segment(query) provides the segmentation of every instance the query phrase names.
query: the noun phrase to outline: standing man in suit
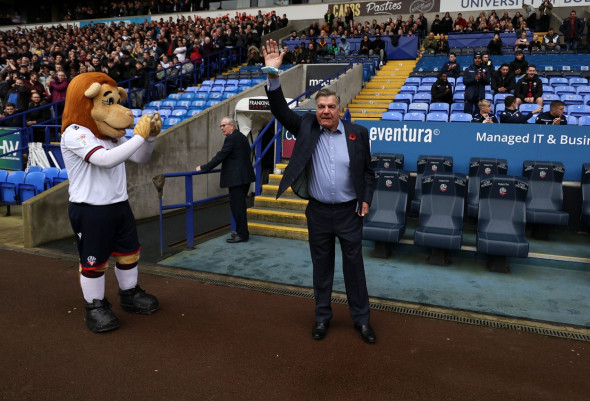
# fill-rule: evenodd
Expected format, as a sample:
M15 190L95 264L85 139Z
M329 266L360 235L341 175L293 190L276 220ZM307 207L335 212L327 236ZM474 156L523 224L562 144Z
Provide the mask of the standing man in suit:
M290 186L298 196L309 200L306 212L308 225L310 250L313 266L313 281L315 300L315 323L312 330L312 337L317 340L325 338L332 317L331 298L335 264L335 238L339 239L342 253L344 278L351 317L363 340L368 343L376 343L376 335L369 323L369 300L365 277L362 246L363 217L368 214L374 188L374 173L370 166L371 159L368 132L364 127L345 122L340 119L340 99L336 93L328 89L322 89L316 95L316 113L298 114L289 109L282 92L278 75L269 72L267 92L272 113L297 139L292 156L279 186L277 198ZM283 56L274 40L268 40L263 50L266 66L277 69L281 66Z
M225 240L229 243L247 242L249 239L249 234L247 220L247 211L246 198L250 185L255 179L255 175L250 160L250 146L247 138L236 128L236 124L233 118L226 116L221 121L220 127L225 137L224 143L221 150L207 163L196 167L196 171L208 172L221 163L220 187L225 188L229 188L230 208L236 224L236 234Z

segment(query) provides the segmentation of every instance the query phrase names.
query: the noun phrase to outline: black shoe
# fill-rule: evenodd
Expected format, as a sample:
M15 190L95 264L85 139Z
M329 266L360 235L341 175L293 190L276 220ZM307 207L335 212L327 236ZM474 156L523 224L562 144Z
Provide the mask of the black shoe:
M236 235L226 239L226 242L231 243L247 242L250 239L248 238L242 237L238 235Z
M354 324L356 325L354 326L356 330L360 331L361 335L361 337L365 342L370 343L375 343L376 341L376 336L374 331L369 324L363 325L358 325Z
M328 326L329 328L329 322L316 322L312 330L312 335L313 339L318 340L320 340L326 337Z
M156 297L147 293L137 285L133 288L128 290L119 290L122 309L130 313L147 314L151 314L159 309L159 303Z
M94 299L92 303L86 303L86 323L88 327L92 332L99 333L110 331L119 327L119 321L110 308L111 305L105 297L103 300Z

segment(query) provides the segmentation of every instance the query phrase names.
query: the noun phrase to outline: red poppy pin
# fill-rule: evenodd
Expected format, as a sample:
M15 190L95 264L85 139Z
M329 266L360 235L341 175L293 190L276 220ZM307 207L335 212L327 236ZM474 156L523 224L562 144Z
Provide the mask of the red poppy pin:
M356 134L354 133L350 133L349 135L349 139L353 141L357 140L356 139Z

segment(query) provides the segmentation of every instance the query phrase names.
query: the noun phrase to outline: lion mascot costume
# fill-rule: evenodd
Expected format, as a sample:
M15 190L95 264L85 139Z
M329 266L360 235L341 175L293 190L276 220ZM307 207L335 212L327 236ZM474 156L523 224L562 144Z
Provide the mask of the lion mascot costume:
M116 82L104 73L84 73L75 77L68 86L62 120L61 150L69 178L69 218L76 237L80 261L80 283L86 303L86 322L89 329L98 333L113 330L119 327L119 322L105 296L105 274L111 254L116 259L115 272L119 285L119 292L122 309L130 313L151 314L159 308L159 301L152 295L147 293L137 284L140 249L135 220L128 201L125 161L129 160L139 163L146 163L151 156L156 138L161 129L162 122L158 113L143 115L134 127L132 139L125 138L125 129L133 127L134 119L132 112L120 104L127 99L127 91L117 86Z

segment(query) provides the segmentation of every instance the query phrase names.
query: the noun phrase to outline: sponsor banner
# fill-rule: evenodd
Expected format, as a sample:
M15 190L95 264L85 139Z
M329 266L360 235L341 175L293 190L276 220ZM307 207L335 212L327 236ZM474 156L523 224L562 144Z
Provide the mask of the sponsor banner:
M249 98L248 101L248 110L262 111L266 111L270 110L270 106L269 101L267 98L259 99L261 98Z
M145 22L151 22L151 16L143 16L141 17L128 17L105 19L80 21L80 27L84 27L89 25L100 24L106 24L108 25L112 23L118 24L120 22L124 22L125 26L133 23L138 24L142 24Z
M452 12L479 12L484 11L488 14L492 10L499 10L522 9L523 4L531 5L537 14L538 19L540 16L538 9L543 2L543 0L444 0L444 6L439 11L443 13L447 11ZM590 0L552 0L551 3L556 7L568 7L585 6L590 5Z
M306 70L306 90L307 90L314 86L319 84L323 80L328 77L334 74L338 71L344 68L348 64L320 64L322 65L308 64ZM323 82L322 86L330 85L330 80Z
M20 132L15 132L9 135L0 136L0 155L14 151L20 148L22 141ZM22 170L23 165L22 156L22 150L14 153L0 157L0 169L11 170ZM0 135L15 130L13 129L0 129Z
M403 122L379 121L356 121L357 124L365 126L369 131L372 152L402 153L405 157L405 169L416 171L417 156L424 154L452 156L454 161L453 171L468 174L470 157L506 158L508 162L508 174L521 176L523 161L528 160L561 161L566 166L564 179L579 182L582 164L590 161L590 136L587 127L573 126L558 126L527 124L498 124Z
M287 159L291 157L295 142L296 139L292 133L291 133L283 127L282 130L282 157Z
M350 7L355 17L385 16L392 16L423 13L436 12L440 12L440 0L406 0L394 1L349 2L329 4L336 18L341 17L344 19L348 7ZM445 9L446 7L446 0L445 1Z

